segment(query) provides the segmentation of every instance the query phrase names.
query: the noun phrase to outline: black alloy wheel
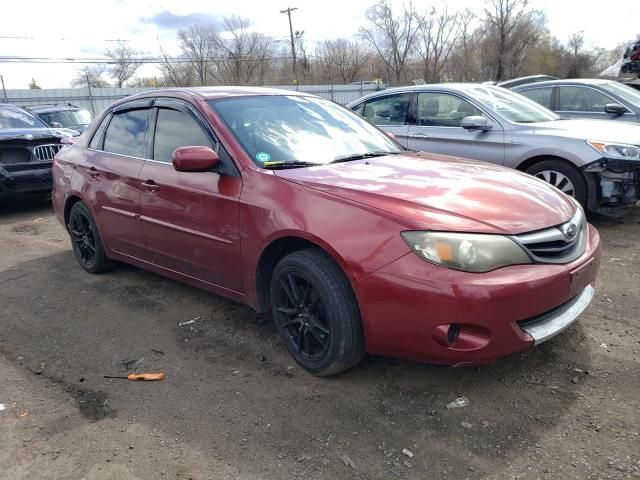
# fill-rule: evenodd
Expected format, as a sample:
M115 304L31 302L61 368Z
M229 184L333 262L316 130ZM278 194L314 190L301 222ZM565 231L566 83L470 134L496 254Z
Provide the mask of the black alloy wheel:
M111 264L106 255L97 227L89 210L84 203L78 202L73 205L69 214L68 229L74 254L79 264L86 270L91 273L100 273L109 269Z
M281 275L278 279L276 305L277 316L276 321L290 345L301 357L311 360L317 360L325 354L328 348L330 337L330 326L322 298L310 281L301 276L299 272L291 271Z

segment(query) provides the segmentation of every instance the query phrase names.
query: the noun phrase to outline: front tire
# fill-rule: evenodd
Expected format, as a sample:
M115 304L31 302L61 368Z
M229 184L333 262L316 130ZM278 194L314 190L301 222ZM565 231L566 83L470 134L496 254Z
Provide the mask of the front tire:
M276 327L286 347L297 363L313 374L320 376L334 375L350 368L359 362L365 355L364 335L358 305L348 280L337 264L320 249L307 249L294 252L286 256L277 264L272 277L270 289L271 308Z
M69 214L68 231L71 239L73 251L77 261L85 270L91 273L101 273L110 269L112 265L110 260L107 257L95 222L87 206L82 202L77 202L72 207Z
M587 200L587 187L585 179L581 172L571 165L557 160L546 160L535 164L528 168L525 172L554 186L566 194L575 198L585 209Z

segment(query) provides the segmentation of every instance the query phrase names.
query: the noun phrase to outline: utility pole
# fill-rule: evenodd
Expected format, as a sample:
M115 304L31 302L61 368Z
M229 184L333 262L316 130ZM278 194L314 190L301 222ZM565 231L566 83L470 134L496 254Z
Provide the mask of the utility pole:
M291 47L293 63L293 72L295 80L296 85L298 85L298 79L296 63L296 55L294 37L291 18L291 12L298 9L296 7L292 8L290 7L285 10L280 11L280 13L287 14L289 23L290 31L290 35Z

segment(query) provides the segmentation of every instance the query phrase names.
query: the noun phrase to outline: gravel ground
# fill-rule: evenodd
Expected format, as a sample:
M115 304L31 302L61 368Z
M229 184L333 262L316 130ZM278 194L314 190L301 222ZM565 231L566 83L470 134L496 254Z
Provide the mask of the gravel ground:
M605 249L595 300L580 321L564 333L541 346L478 369L450 369L370 356L359 366L336 378L322 379L306 374L290 360L271 325L263 322L248 308L150 273L123 265L105 275L88 275L75 263L67 237L45 202L0 206L0 405L0 478L7 479L363 479L609 479L640 478L640 295L640 212L636 211L621 222L597 218L591 219L604 237ZM166 372L163 382L141 383L104 379L103 374L125 374L133 370ZM445 405L461 395L470 399L467 407L448 410Z

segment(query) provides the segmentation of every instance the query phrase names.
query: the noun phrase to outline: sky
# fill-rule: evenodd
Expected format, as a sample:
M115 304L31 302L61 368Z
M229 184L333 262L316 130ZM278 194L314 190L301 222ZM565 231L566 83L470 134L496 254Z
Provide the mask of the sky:
M71 9L51 0L32 0L24 3L16 1L3 5L0 21L0 57L15 56L69 58L101 58L107 48L113 48L117 39L125 40L128 45L150 56L158 56L161 47L170 54L178 53L177 31L194 23L211 23L221 26L223 17L234 15L249 18L255 29L284 42L288 40L288 18L279 12L288 7L297 7L292 16L294 30L303 30L308 44L331 38L355 36L365 20L365 11L376 0L235 0L231 1L207 0L84 0ZM531 7L545 12L551 33L564 42L572 32L583 30L587 47L615 48L620 42L634 38L640 31L640 11L632 0L611 0L599 6L596 13L584 0L530 0ZM68 88L80 65L9 63L0 61L0 71L7 89L27 88L32 79L42 88ZM467 7L481 12L485 0L446 0L449 11ZM415 7L424 11L430 6L441 6L444 0L414 0ZM153 76L157 72L153 66L145 65L138 72L138 76ZM403 0L393 0L394 5L400 6Z

